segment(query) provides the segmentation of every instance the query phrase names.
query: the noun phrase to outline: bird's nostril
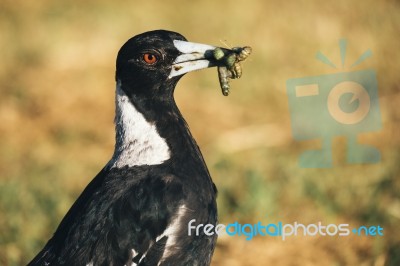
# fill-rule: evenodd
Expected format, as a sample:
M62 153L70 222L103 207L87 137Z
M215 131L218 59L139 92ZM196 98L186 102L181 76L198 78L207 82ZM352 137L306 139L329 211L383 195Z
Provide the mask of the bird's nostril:
M173 70L177 71L183 68L182 66L176 65L172 67L175 69Z

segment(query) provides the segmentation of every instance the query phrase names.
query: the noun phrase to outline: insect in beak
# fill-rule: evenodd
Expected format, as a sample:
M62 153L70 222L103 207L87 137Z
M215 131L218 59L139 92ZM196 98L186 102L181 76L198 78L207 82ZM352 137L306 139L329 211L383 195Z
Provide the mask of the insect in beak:
M240 62L246 60L252 51L252 48L248 46L242 47L236 47L229 49L202 44L178 40L174 40L174 45L181 54L174 60L169 77L170 78L182 75L189 72L205 68L217 66L220 85L223 95L228 97L230 88L229 81L231 79L237 79L241 77L242 73L242 68Z
M218 48L214 49L213 54L215 59L223 64L218 66L218 73L220 85L222 92L223 96L228 96L230 88L229 81L231 79L237 79L241 77L242 73L242 68L240 62L245 60L252 52L252 48L248 46L243 47L233 47L227 54L222 48Z

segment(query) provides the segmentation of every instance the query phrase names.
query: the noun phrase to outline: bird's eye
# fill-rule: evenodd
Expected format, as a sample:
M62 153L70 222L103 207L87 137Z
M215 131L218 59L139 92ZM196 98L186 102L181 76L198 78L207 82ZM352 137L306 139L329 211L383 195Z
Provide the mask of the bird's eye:
M143 61L148 64L151 65L155 64L158 60L158 56L154 54L150 53L144 53L142 57Z

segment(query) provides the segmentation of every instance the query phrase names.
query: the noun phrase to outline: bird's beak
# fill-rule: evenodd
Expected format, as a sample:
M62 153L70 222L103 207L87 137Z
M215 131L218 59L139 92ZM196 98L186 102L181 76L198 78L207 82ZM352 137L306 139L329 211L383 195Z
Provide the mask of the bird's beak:
M178 40L174 40L174 45L181 54L177 57L173 63L169 78L182 75L188 72L205 68L216 66L216 61L213 55L213 50L218 47L209 45L189 42L185 41Z

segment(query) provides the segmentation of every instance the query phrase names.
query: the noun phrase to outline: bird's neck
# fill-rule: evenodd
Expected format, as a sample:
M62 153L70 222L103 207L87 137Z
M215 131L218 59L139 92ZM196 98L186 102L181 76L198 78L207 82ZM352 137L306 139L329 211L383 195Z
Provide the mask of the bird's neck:
M185 121L176 105L172 95L173 90L168 90L172 94L159 99L145 99L134 95L128 96L125 92L120 83L117 83L116 94L116 114L115 118L116 136L116 142L114 154L108 165L111 168L121 168L126 166L130 167L150 165L160 165L164 163L176 171L190 172L194 176L202 177L200 179L207 182L211 181L210 175L202 155L198 146L191 134ZM171 88L160 88L161 92ZM204 176L208 176L208 179L203 180ZM175 84L168 84L168 86L175 86Z
M196 168L205 175L209 175L205 162L196 142L192 136L186 123L176 105L172 97L165 97L170 100L140 100L134 96L130 97L123 90L120 83L117 83L116 90L116 114L115 118L116 138L115 150L113 156L108 165L111 168L115 167L120 168L126 166L131 167L145 165L159 165L171 159L178 165L188 167Z
M155 165L160 164L169 159L171 155L170 149L165 139L160 136L155 123L150 122L145 118L144 114L140 112L131 100L125 93L121 87L120 83L117 83L116 90L116 113L115 117L116 141L114 153L109 165L111 167L117 167L147 165Z

